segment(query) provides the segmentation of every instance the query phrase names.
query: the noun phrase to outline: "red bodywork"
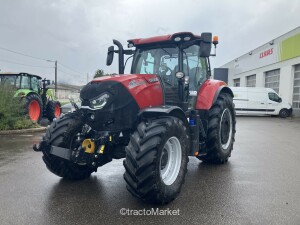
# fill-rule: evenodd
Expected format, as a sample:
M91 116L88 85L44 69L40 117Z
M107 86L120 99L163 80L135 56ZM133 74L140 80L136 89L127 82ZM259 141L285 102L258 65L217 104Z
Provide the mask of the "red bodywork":
M179 32L177 33L160 36L158 36L147 38L143 38L131 39L127 41L130 43L131 43L136 46L139 45L149 44L153 43L164 42L172 41L172 37L176 36L177 35L185 35L185 34L190 36L194 38L200 38L200 36L198 35L194 35L193 33L189 32Z
M224 82L219 80L208 79L202 85L197 97L196 108L198 110L202 109L209 110L212 106L215 95L219 88L219 87L226 86L228 85Z
M95 79L91 82L99 82L111 80L117 81L123 84L125 88L129 91L134 98L141 109L163 105L164 99L162 87L156 75L152 74L133 74L129 75L119 75L107 76ZM219 87L228 85L225 82L217 80L206 80L202 86L197 96L196 109L200 110L201 109L207 110L211 108L214 100L215 95L218 91ZM140 38L132 39L128 40L128 43L135 46L141 46L155 43L174 42L175 38L179 37L183 38L188 37L192 40L201 38L201 36L192 34L191 32L180 32L161 36L157 36L148 38Z
M159 81L156 75L150 74L132 74L128 75L118 75L106 76L94 79L92 82L100 82L112 80L113 81L117 81L123 84L125 88L129 91L134 98L141 109L149 107L159 106L163 105L163 95L162 86Z
M129 75L118 75L106 76L94 79L92 82L100 82L112 80L117 81L123 84L125 88L129 91L134 98L141 109L149 107L162 106L163 104L163 95L162 86L158 80L157 75L149 74L131 74ZM215 95L219 88L223 86L228 86L224 81L210 79L205 81L200 90L197 97L196 108L198 110L202 109L209 110L212 106Z

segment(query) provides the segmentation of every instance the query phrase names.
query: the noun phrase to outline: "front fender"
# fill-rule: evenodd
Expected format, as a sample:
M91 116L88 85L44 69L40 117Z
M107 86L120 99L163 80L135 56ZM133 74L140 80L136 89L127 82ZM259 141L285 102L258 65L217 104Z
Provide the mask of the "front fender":
M187 118L184 112L180 107L176 106L161 106L157 107L149 107L142 110L138 113L138 117L139 119L144 118L154 117L161 116L171 116L176 117L180 119L186 124L188 124Z
M29 89L18 89L15 94L14 97L23 97L33 93L33 94L37 94L37 93Z

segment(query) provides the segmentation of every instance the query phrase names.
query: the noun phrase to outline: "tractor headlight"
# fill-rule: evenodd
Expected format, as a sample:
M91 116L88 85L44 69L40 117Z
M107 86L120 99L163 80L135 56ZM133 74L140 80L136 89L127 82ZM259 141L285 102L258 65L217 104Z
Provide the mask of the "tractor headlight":
M92 108L97 109L102 109L107 103L110 97L111 96L107 93L103 93L105 94L102 94L99 96L91 100L90 99L90 104Z

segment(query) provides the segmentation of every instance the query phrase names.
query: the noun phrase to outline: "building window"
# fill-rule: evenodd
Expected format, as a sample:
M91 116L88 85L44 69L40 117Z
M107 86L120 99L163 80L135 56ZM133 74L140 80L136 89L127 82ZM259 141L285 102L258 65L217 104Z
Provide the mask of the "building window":
M280 69L278 69L274 70L265 72L265 87L268 88L272 88L275 92L279 93L279 89L280 73Z
M249 75L251 76L247 76L246 79L246 86L249 87L255 87L256 85L256 75Z
M235 87L240 87L240 78L235 79L233 80L234 86Z
M299 110L300 106L300 64L299 64L294 67L295 68L294 75L294 79L293 96L293 108L298 108Z

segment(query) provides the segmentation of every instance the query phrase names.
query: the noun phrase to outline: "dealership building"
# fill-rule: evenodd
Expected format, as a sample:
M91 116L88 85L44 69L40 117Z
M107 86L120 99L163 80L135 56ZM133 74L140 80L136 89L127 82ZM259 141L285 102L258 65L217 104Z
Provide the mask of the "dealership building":
M253 87L266 87L274 89L281 96L283 100L292 104L295 114L300 115L300 27L299 27L279 37L274 39L263 45L242 55L220 67L214 70L214 78L225 80L230 86Z

